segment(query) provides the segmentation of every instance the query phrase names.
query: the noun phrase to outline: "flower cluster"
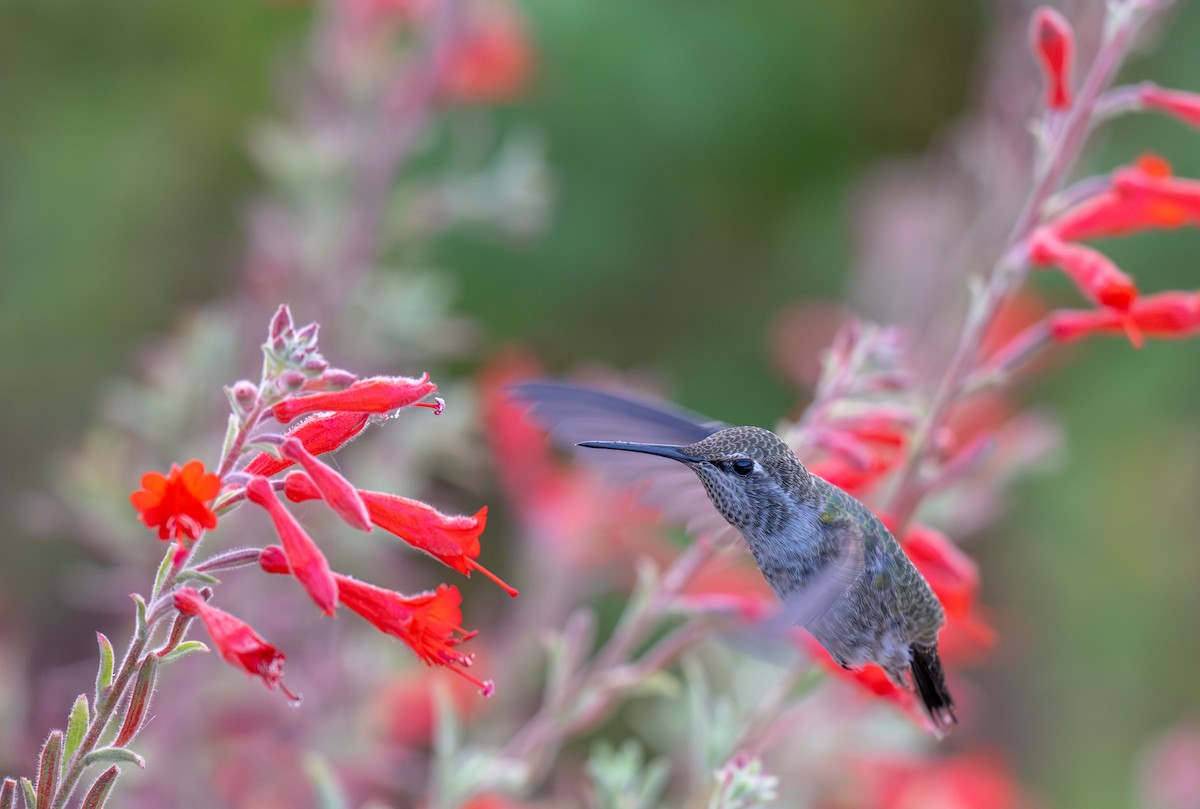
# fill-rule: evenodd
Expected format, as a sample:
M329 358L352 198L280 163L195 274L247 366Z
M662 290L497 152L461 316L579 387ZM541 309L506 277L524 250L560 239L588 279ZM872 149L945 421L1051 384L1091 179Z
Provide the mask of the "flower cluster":
M1150 153L1106 176L1085 179L1048 202L1024 243L1022 260L1035 267L1058 267L1096 308L1088 310L1062 310L1053 312L1026 335L1021 336L1004 356L1009 359L1026 359L1031 349L1049 340L1064 343L1096 334L1124 334L1137 347L1147 338L1184 338L1200 332L1199 292L1178 290L1142 295L1132 279L1101 251L1079 242L1127 235L1150 230L1200 225L1200 180L1175 177L1167 160ZM1069 24L1059 13L1044 8L1035 13L1031 38L1048 86L1045 127L1051 135L1064 124L1058 114L1070 109L1074 99L1070 70L1075 37ZM1096 111L1111 114L1136 110L1158 110L1194 128L1200 128L1200 94L1163 88L1147 83L1135 86L1113 88L1093 101Z
M228 390L233 409L225 450L217 473L208 473L198 460L173 468L168 476L149 473L131 500L144 524L177 543L158 598L167 599L181 615L200 617L223 658L272 687L281 686L284 655L262 639L243 621L206 603L211 591L169 585L256 560L265 572L292 575L323 614L332 614L343 604L386 633L401 639L427 664L447 667L490 695L493 685L466 672L473 659L455 648L473 635L461 628L460 594L454 586L442 585L435 591L411 596L371 585L333 571L321 547L279 497L281 491L290 501L320 500L347 525L366 533L378 527L467 576L477 569L514 596L518 593L479 563L480 537L486 523L486 507L473 516L449 516L420 501L356 488L338 471L317 456L337 450L364 430L372 419L408 407L427 407L440 414L443 400L424 401L437 392L429 377L360 377L329 366L317 349L317 324L295 329L286 305L275 314L265 348L265 371L261 383L239 382ZM216 528L219 515L247 501L265 511L281 544L221 554L200 562L195 557L205 530ZM271 418L281 426L306 415L304 420L284 431L269 427ZM182 639L180 631L159 652L168 655Z

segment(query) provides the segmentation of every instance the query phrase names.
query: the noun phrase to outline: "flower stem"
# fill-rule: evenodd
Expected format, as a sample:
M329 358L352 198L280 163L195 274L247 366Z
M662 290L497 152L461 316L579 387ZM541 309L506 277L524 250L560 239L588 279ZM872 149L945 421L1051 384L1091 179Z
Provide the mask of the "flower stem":
M928 490L927 484L921 477L922 468L932 449L931 438L943 423L951 406L963 395L965 381L978 362L982 338L998 311L1023 278L1026 260L1019 250L1040 220L1044 206L1078 158L1087 135L1095 121L1098 100L1127 56L1131 42L1144 19L1145 5L1137 0L1128 0L1110 6L1105 26L1105 36L1088 72L1083 85L1064 121L1046 144L1031 188L985 284L973 295L956 349L930 400L924 416L914 432L906 460L899 473L887 511L894 516L896 533L902 533Z

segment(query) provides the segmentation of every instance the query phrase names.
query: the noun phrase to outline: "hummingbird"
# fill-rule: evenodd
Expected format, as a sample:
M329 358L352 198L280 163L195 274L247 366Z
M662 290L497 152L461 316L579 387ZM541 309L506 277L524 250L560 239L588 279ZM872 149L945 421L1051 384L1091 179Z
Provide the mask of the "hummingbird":
M808 470L784 440L769 430L754 426L731 426L655 400L549 380L533 380L513 385L510 393L531 405L530 412L557 441L602 453L588 453L608 475L641 487L644 499L693 532L720 543L740 534L764 577L784 606L774 623L803 626L843 668L852 669L876 662L895 684L916 694L939 738L957 722L938 652L938 633L945 620L943 608L927 582L883 523L859 500Z

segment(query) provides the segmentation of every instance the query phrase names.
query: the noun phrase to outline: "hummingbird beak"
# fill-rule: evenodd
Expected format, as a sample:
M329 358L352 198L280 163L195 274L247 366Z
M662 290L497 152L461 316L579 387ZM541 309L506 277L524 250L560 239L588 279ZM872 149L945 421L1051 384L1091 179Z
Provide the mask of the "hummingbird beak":
M697 463L700 459L684 452L682 446L632 442L612 441L583 441L576 445L582 447L628 451L654 455L671 459L687 464Z

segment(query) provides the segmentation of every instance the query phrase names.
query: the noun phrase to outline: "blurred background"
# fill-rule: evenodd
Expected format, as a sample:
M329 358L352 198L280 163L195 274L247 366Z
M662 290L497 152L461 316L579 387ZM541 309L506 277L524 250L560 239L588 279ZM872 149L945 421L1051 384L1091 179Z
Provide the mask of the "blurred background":
M291 289L271 210L319 224L341 205L334 167L338 134L322 124L371 72L349 76L340 98L311 66L353 59L313 34L328 13L307 5L221 0L200 4L7 2L0 6L0 320L7 381L0 414L0 769L28 772L44 732L90 682L94 629L124 636L123 594L143 587L158 553L121 503L143 470L217 452L224 401L219 385L256 372L254 353L274 304L290 300L299 322L321 319L324 354L355 371L433 372L452 406L463 401L445 462L407 480L442 489L462 511L489 502L498 538L507 518L486 470L472 461L471 382L495 357L518 346L554 374L592 365L640 374L690 408L730 422L770 425L803 409L815 360L843 309L913 327L933 371L959 321L967 276L986 271L985 256L941 250L960 223L964 199L1011 207L1026 183L1027 122L1040 88L1023 38L1032 3L919 0L897 3L700 0L525 0L506 14L524 42L508 87L477 87L470 103L448 104L404 156L402 192L389 202L375 280L306 277ZM971 676L984 720L972 723L971 738L1007 756L1024 788L1050 806L1200 805L1162 802L1151 784L1199 768L1200 502L1200 343L1096 340L1061 350L1019 387L1018 400L1060 425L1059 451L1015 482L1001 516L965 541L983 576L983 601L999 632L999 645ZM1103 130L1085 164L1101 172L1154 150L1185 176L1200 176L1200 134L1162 117L1132 116ZM1200 91L1200 8L1181 1L1129 62L1126 77ZM1197 288L1199 234L1182 230L1113 241L1104 249L1147 290ZM1030 284L1046 306L1079 305L1063 279L1045 273ZM1100 3L1066 4L1088 54ZM159 439L161 457L128 451L124 438ZM209 429L174 454L166 446L200 421ZM345 308L321 312L319 289L345 292ZM232 317L245 331L216 328L214 306ZM505 569L522 590L539 585ZM230 676L232 690L258 689Z

